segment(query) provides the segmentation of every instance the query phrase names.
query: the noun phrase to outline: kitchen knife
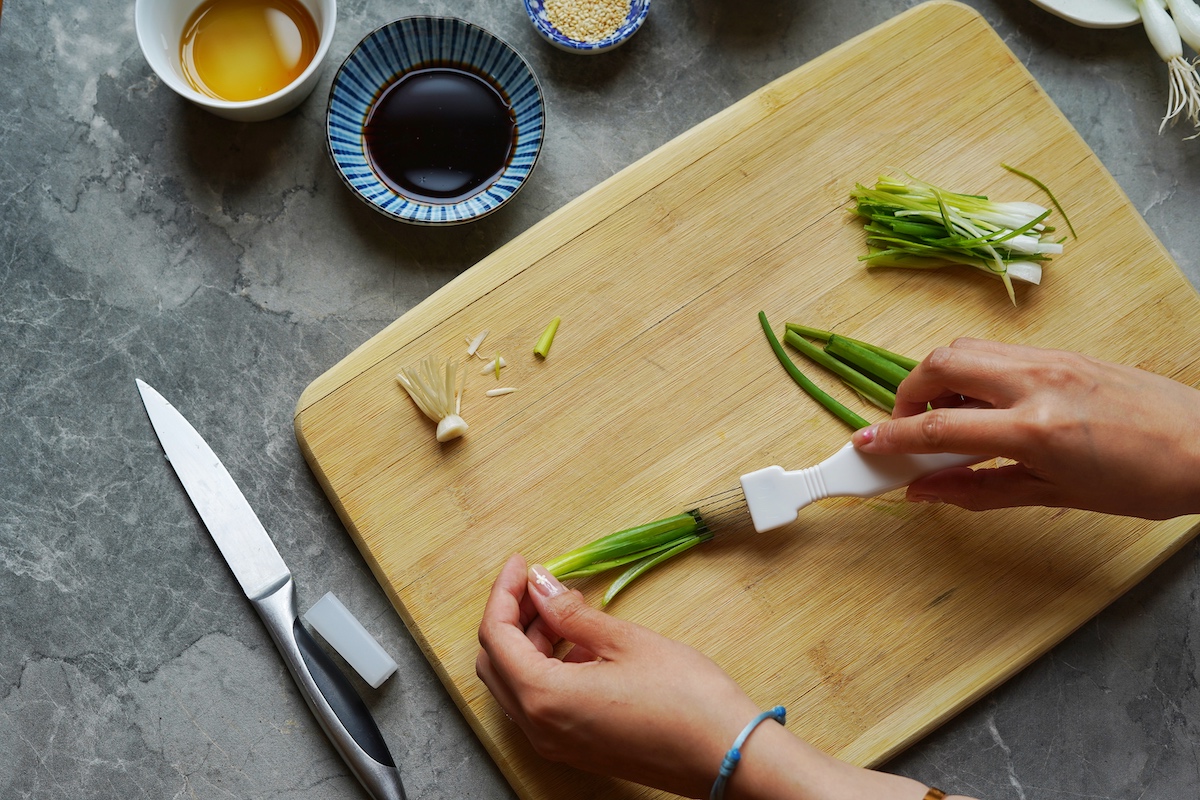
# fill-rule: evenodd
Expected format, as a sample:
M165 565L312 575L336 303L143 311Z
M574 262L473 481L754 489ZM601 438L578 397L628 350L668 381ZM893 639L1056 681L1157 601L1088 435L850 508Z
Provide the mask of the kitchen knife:
M295 586L290 572L251 507L217 456L184 417L153 388L139 379L137 385L151 423L176 474L248 599L261 617L312 712L357 779L375 800L405 800L406 796L397 767L378 728L364 702L327 653L316 642L298 618Z

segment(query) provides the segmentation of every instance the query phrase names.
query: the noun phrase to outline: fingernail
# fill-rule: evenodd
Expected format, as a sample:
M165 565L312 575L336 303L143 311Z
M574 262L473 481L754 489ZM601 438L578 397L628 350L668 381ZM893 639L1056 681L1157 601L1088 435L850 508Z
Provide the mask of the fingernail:
M553 598L567 591L566 587L546 569L540 565L533 565L528 572L528 580L539 593L546 598Z
M856 431L852 435L855 445L859 446L871 443L875 440L877 433L877 425L871 425Z
M935 503L942 502L940 498L931 494L919 494L913 493L908 495L908 500L912 502L925 503Z

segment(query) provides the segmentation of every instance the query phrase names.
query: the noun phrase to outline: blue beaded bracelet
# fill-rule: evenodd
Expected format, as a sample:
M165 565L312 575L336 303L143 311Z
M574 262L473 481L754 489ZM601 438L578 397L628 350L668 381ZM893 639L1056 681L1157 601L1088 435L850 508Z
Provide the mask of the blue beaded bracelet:
M717 777L710 793L710 800L722 800L727 782L741 758L741 748L754 729L762 722L769 718L773 718L781 725L786 724L786 709L782 706L777 706L772 709L762 712L749 722L735 740L731 748L724 757Z

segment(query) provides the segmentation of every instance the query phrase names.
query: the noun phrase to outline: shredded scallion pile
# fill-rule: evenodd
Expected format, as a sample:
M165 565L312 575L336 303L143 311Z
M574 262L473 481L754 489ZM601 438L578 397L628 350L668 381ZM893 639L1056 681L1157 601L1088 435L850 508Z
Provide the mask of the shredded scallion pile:
M1043 265L1062 252L1062 243L1046 239L1055 229L1045 223L1051 211L1034 203L1021 201L997 202L983 196L951 192L907 175L904 179L880 177L873 188L857 183L853 194L856 214L864 218L870 252L858 258L870 267L891 267L927 269L956 265L969 265L1003 281L1011 302L1016 303L1013 279L1033 284L1040 283ZM1044 185L1021 171L1005 166L1010 171L1028 179L1044 189Z

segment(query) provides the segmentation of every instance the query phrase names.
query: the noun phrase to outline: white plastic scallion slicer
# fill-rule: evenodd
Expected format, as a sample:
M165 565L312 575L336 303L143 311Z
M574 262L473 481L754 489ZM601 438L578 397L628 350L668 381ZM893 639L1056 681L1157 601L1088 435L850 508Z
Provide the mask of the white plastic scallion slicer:
M818 500L834 496L867 498L876 496L907 485L920 478L948 468L971 465L983 461L984 457L950 453L887 455L864 454L850 443L816 466L788 472L779 466L772 466L742 475L740 481L754 527L760 533L775 529L794 521L802 508Z

